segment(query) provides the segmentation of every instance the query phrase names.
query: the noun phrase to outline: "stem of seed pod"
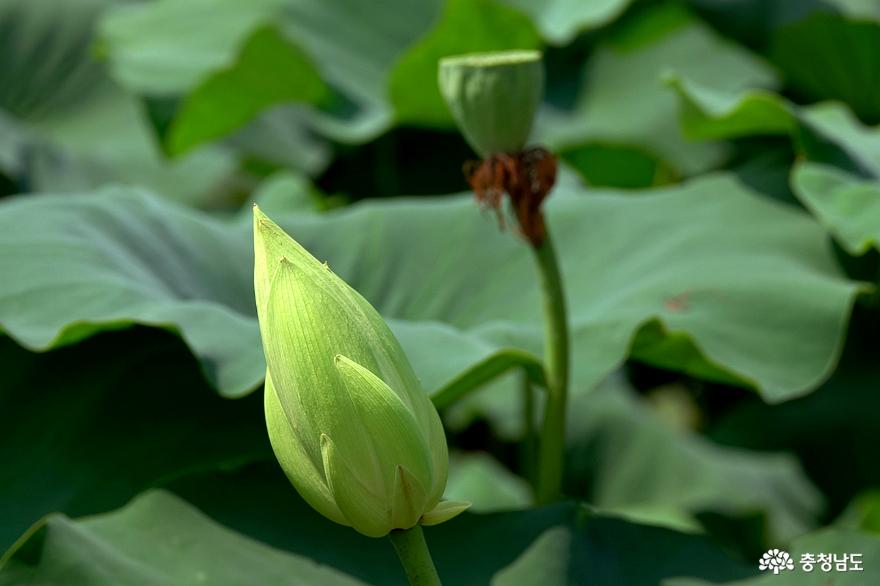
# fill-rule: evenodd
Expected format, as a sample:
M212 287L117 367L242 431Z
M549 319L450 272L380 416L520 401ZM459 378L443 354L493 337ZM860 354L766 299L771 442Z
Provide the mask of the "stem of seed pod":
M440 579L435 567L420 524L405 530L394 530L388 535L396 551L411 586L442 586Z
M529 244L535 256L542 288L545 329L545 357L544 362L546 397L544 418L539 442L535 499L538 504L552 502L560 497L563 473L569 362L569 338L564 295L557 258L541 207L555 183L557 168L556 160L552 153L541 147L532 147L521 151L497 153L466 169L466 176L479 202L486 207L494 208L501 218L501 194L506 193L518 223L520 233Z
M564 460L566 411L567 405L569 362L569 337L564 294L557 258L549 231L545 231L545 236L542 242L533 248L539 271L542 290L545 327L545 361L547 394L544 420L540 438L537 479L536 500L538 504L546 504L559 498L561 494Z

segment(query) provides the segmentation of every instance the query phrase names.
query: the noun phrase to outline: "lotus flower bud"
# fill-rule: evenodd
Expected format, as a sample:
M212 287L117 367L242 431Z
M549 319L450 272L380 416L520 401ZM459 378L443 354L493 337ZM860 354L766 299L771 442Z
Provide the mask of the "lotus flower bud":
M456 122L467 141L481 157L486 158L494 154L517 152L524 148L529 137L534 117L543 93L544 74L541 53L537 51L508 51L443 58L440 62L438 76L440 90Z
M286 474L303 499L327 518L373 537L385 536L393 529L408 529L421 522L426 525L444 521L463 511L468 504L441 502L447 478L448 456L444 432L437 411L423 390L397 340L379 314L366 300L296 242L254 206L255 280L257 310L267 366L265 385L265 409L268 432L275 454Z

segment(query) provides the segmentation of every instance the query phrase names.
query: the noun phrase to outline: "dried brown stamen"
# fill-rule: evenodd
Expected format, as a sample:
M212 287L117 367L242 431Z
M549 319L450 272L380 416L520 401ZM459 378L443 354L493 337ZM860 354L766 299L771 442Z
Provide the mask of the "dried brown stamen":
M535 248L541 247L545 236L544 221L541 206L555 182L557 170L556 158L551 153L542 147L534 147L519 152L511 153L497 153L482 161L470 161L465 164L464 173L479 203L486 209L495 209L500 225L504 229L504 222L501 207L503 195L507 193L521 233Z

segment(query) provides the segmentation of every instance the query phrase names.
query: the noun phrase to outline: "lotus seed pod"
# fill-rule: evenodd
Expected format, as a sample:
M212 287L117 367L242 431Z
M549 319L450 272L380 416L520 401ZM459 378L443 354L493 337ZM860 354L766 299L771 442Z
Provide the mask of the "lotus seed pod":
M444 432L437 411L422 388L400 345L376 310L358 293L305 250L255 207L254 212L255 271L254 278L258 317L266 361L265 406L268 433L278 461L298 492L312 507L330 519L372 537L382 537L394 529L409 529L424 519L428 525L447 519L464 509L456 503L440 502L447 478L448 456Z
M484 159L496 153L521 151L527 143L536 111L543 94L544 73L540 51L509 51L468 55L445 58L440 61L438 74L440 90L461 132L475 151Z

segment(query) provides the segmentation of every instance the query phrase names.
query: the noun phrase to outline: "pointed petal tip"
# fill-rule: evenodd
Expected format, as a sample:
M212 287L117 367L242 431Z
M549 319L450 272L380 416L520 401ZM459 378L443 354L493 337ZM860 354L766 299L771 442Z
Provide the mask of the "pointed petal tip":
M271 229L275 226L274 222L264 213L257 203L254 203L252 208L255 230L257 232L264 232Z
M334 357L334 363L337 368L341 370L345 369L349 370L353 368L356 368L360 365L347 356L338 352Z
M470 507L472 503L467 501L441 501L430 511L423 514L419 524L426 526L431 526L440 524L449 520L457 516L462 513Z

